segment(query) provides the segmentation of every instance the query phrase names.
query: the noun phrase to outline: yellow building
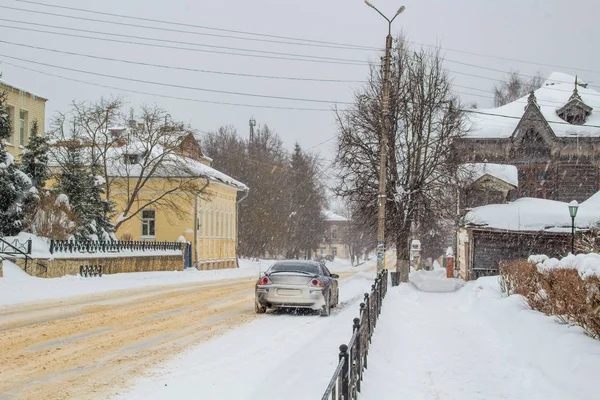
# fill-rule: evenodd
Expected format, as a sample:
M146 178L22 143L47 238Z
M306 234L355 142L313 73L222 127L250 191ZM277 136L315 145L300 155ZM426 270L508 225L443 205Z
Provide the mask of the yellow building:
M249 188L232 178L211 167L212 160L203 155L197 142L187 137L182 141L181 156L185 158L188 167L199 175L197 185L203 189L201 194L194 196L188 196L175 192L165 197L165 202L178 201L181 208L188 211L178 215L165 207L146 207L132 219L122 223L116 233L117 238L131 240L172 241L184 241L192 243L192 263L199 269L210 269L231 268L237 266L237 205L245 196ZM152 178L139 194L137 199L140 204L145 204L159 193L165 193L171 189L168 179L157 176ZM111 198L116 204L116 210L122 210L124 201L129 197L125 193L126 180L116 175L112 183L113 191ZM116 216L114 222L116 223L120 217Z
M10 138L4 142L7 151L17 159L19 159L23 149L29 141L31 123L36 119L38 123L38 134L44 134L45 124L45 104L47 99L40 97L14 86L8 84L4 82L0 82L0 92L7 92L7 103L9 107L9 114L12 127L12 133Z

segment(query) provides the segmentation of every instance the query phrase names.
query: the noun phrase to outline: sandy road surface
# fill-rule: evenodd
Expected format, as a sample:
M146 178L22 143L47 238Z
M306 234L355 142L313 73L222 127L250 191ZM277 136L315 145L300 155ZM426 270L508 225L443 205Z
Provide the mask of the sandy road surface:
M96 296L9 307L0 312L0 400L17 399L87 399L107 398L126 386L132 377L142 375L152 367L188 347L259 317L253 312L254 278L240 278L231 280L183 284L115 292ZM342 280L356 272L340 273Z

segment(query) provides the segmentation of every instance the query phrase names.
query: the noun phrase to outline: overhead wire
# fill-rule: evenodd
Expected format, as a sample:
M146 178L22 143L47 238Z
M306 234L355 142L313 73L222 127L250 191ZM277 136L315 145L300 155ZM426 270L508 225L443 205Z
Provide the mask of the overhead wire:
M70 51L66 51L44 47L20 43L12 42L0 39L0 43L10 44L16 46L68 55L115 62L130 64L185 71L234 76L257 78L286 80L324 82L339 83L364 83L364 81L337 79L317 78L301 77L283 76L265 75L240 73L193 68L185 67L171 66L163 64L159 64L135 61L119 58L104 57Z
M299 57L282 57L271 55L263 55L264 51L254 50L241 50L244 51L251 51L260 54L245 54L202 49L170 46L151 43L147 43L97 37L81 35L71 34L63 32L55 32L23 27L0 25L0 27L11 29L49 34L95 40L117 43L138 45L151 47L198 52L207 53L259 58L276 59L281 60L311 62L314 63L338 64L362 66L368 65L368 62L360 62L342 61L342 59L335 60L321 59L311 56L308 58L297 58L300 57L308 57L310 56L297 55ZM169 40L142 38L144 40L153 40L167 42L173 42ZM73 28L58 28L63 29L78 30ZM114 34L117 36L130 36L124 35ZM108 33L99 33L109 35Z
M19 61L61 69L69 71L115 79L160 86L182 89L206 92L233 95L283 100L320 103L337 104L344 104L348 105L353 103L331 100L326 100L279 96L240 92L204 88L181 85L164 83L151 81L128 77L124 77L72 68L45 63L24 59L23 58L10 56L3 54L0 57L5 57Z
M299 44L294 42L266 39L249 38L237 36L191 31L161 27L136 24L121 22L97 19L85 17L54 13L37 10L26 9L15 7L0 5L0 8L49 16L73 19L84 21L104 23L114 25L141 28L164 32L182 33L187 34L203 36L224 38L242 40L281 44ZM331 47L330 45L318 44L304 44L308 46L319 47ZM335 48L344 48L342 45Z
M260 33L222 28L211 27L180 22L155 19L112 13L97 11L46 3L42 2L19 0L15 0L16 2L25 3L75 11L88 13L143 21L148 22L190 27L202 29L241 34L260 37L264 37L297 41L301 41L318 45L339 46L333 48L352 49L377 50L373 47L357 45L310 39ZM302 43L289 43L292 44L302 45Z
M361 45L340 43L310 39L260 33L254 32L212 27L158 19L147 18L136 16L105 12L94 10L88 10L79 8L28 0L14 0L17 2L67 10L114 17L123 18L148 22L190 27L194 28L234 33L260 37L265 37L299 41L317 44L321 44L340 46L344 49L364 50L368 51L377 50L381 48ZM531 61L480 53L464 50L444 47L444 51L454 52L482 57L494 59L555 68L576 70L585 72L600 73L600 70L587 69L568 66L547 64ZM414 42L415 44L426 47L439 47L435 45ZM299 43L289 43L293 45Z
M3 55L0 55L0 63L6 64L18 68L41 74L43 75L55 77L60 79L115 90L131 93L156 97L209 104L232 106L245 107L260 109L270 109L283 110L304 111L327 112L332 112L332 109L326 108L287 107L285 106L258 105L239 103L223 102L182 97L180 96L173 96L124 88L90 82L71 77L67 77L43 71L38 70L14 63L8 62L2 59Z

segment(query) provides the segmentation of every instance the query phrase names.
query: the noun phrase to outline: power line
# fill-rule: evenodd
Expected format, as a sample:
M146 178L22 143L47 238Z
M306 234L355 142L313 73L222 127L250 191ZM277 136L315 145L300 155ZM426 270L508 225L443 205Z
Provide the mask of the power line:
M0 40L0 43L40 50L63 54L101 60L130 64L185 71L234 76L258 78L286 80L323 82L342 83L364 83L365 81L334 79L311 78L283 76L261 75L210 70L173 66L141 62L123 59L119 59L111 58L60 50L14 42Z
M38 2L21 0L14 0L18 2L26 3L70 10L94 14L118 17L149 22L166 24L179 26L183 26L216 31L243 34L251 36L263 37L280 39L307 42L308 43L288 43L294 45L298 45L347 49L379 50L378 48L360 45L318 40L285 36L229 29L204 26L172 21L162 20L140 17L90 10L76 8Z
M318 59L312 56L296 55L300 57L312 57L310 58L304 58L282 57L257 54L244 54L201 49L170 46L151 43L146 43L104 38L72 34L61 32L55 32L14 26L0 25L0 27L41 33L96 40L153 47L189 51L208 53L260 58L276 59L280 60L299 61L318 63L354 65L361 66L370 64L367 62L349 62L339 61ZM156 41L182 43L181 42L160 39L140 38L144 40L152 40ZM133 37L135 36L96 32L95 33L107 35L127 37ZM267 52L256 50L249 50L239 49L242 51L250 51L258 53L265 53ZM60 29L74 30L81 31L78 29L70 28L56 27ZM188 43L191 45L201 46L198 44Z
M322 45L342 46L341 49L370 50L381 50L380 48L367 46L339 43L309 39L259 33L253 32L211 27L157 19L146 18L113 13L104 12L44 3L35 1L25 0L14 0L18 2L43 6L87 13L149 22L196 28L255 36L307 42ZM585 72L600 73L600 70L585 69L566 66L545 64L537 62L486 54L463 50L448 48L444 48L444 51L454 52L472 55L494 59L555 68L576 70ZM418 45L428 47L438 47L434 45L415 42ZM304 45L300 43L291 43L289 44Z
M243 34L252 36L272 38L289 40L300 41L321 45L340 46L339 48L346 49L346 48L355 49L375 50L377 48L352 44L348 44L325 41L302 38L297 38L285 36L260 33L204 26L171 21L132 16L77 8L57 5L40 2L21 0L14 0L18 2L39 5L43 6L70 10L94 14L103 15L142 21L197 28L225 32ZM290 44L305 45L301 43L292 43Z
M75 72L109 78L154 85L190 90L214 93L233 95L281 100L298 101L306 102L323 103L352 104L353 103L328 100L311 99L281 96L276 96L250 93L229 91L203 88L172 84L163 83L144 80L133 78L124 77L88 71L45 63L25 59L6 55L1 56L24 62Z
M299 61L336 64L353 65L370 65L370 63L357 60L315 56L254 50L243 49L221 46L216 46L200 44L191 42L186 42L162 39L148 38L137 36L119 34L65 27L21 21L12 20L0 18L0 21L47 27L51 28L113 36L179 44L204 47L228 49L259 53L296 56L305 58L276 57L270 56L251 54L242 54L207 50L158 45L150 43L144 43L102 38L48 31L19 27L0 25L0 27L73 37L96 40L109 41L121 43L189 51L203 52L228 55ZM447 59L443 60L447 62L507 74L509 71L500 70L463 62ZM449 72L456 74L497 82L502 79L478 75L459 71L447 70ZM521 77L534 78L534 76L525 74L517 73ZM483 91L480 89L470 88L477 91ZM348 81L354 83L358 83L361 81ZM561 82L562 83L573 83L571 82Z
M249 38L237 36L191 31L161 27L143 25L121 22L111 21L84 17L61 14L41 11L0 5L1 8L50 16L73 19L84 21L97 22L115 25L147 29L159 31L181 33L195 35L224 38L271 43L284 44L300 45L316 47L323 47L343 49L349 47L345 46L335 46L322 44L300 43L285 41L266 39ZM370 50L368 47L363 50Z
M491 113L474 110L470 110L462 109L460 111L468 113L484 115L489 116L493 116L511 119L517 119L521 121L522 117L513 116L500 114L496 113ZM569 122L553 121L548 121L546 120L547 123L552 124L564 125L573 126L573 124L567 123ZM595 128L600 128L600 125L590 125L586 124L584 125L578 125L576 126Z
M368 62L360 60L318 56L290 53L286 53L262 50L257 50L224 46L211 45L194 42L188 42L171 40L154 38L150 38L142 36L120 34L109 32L98 31L66 27L25 21L21 21L13 19L0 18L0 21L27 25L28 26L34 25L35 26L81 32L96 34L134 39L138 39L168 43L182 44L199 47L205 47L219 49L238 51L252 52L284 56L309 58L325 60L364 64Z
M282 106L256 105L239 103L221 102L174 96L148 92L133 90L107 85L95 83L87 81L55 74L38 70L21 65L2 60L3 55L0 55L0 62L17 68L26 70L48 76L55 77L61 79L114 90L118 90L124 92L146 95L156 97L210 104L232 106L246 107L262 109L290 110L299 111L333 112L333 109L321 108L288 107Z

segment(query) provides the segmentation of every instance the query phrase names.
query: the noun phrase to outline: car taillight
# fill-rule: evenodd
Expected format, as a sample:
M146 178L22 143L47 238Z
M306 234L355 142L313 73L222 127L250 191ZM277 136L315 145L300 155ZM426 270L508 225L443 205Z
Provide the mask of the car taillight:
M316 287L323 287L323 283L320 280L316 279L312 279L310 283L311 286Z
M272 283L269 278L265 276L265 277L260 278L257 283L259 285L267 285L272 284Z

